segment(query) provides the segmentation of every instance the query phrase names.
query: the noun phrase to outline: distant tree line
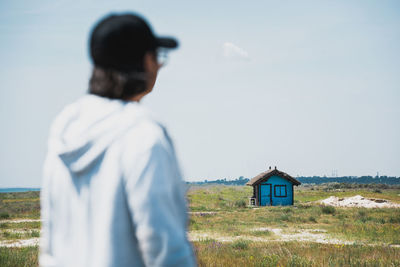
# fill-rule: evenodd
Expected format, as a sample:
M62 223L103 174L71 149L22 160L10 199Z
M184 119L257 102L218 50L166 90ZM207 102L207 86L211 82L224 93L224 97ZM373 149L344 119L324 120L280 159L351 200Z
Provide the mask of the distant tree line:
M185 182L188 184L202 185L213 184L233 185L244 185L251 179L245 178L242 176L240 176L240 177L234 180L227 180L226 178L222 179L214 180L207 180L195 182Z
M341 183L368 184L381 184L396 185L400 184L400 177L378 176L380 177L374 176L376 177L370 176L364 176L358 177L354 176L332 177L324 177L315 176L311 177L297 177L296 179L305 184L312 184L335 183Z
M355 176L330 177L311 176L313 177L295 177L303 184L317 184L334 183L357 184L379 184L396 185L400 185L400 177L381 176L377 177L369 176L363 176L359 177ZM239 178L232 180L227 180L226 178L222 179L214 180L207 180L195 182L187 182L187 184L200 185L214 184L233 185L244 185L251 179L240 176Z

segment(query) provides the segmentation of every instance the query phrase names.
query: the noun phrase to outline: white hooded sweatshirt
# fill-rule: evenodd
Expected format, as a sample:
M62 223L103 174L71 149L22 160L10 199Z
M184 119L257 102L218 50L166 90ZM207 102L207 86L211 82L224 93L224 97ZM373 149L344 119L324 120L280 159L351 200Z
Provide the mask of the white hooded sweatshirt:
M64 109L54 122L50 132L47 155L44 167L44 180L41 194L42 216L42 231L40 259L40 266L71 266L75 267L128 266L194 266L195 262L192 249L186 235L187 211L184 186L170 138L164 128L151 117L149 113L138 103L113 100L92 95L86 95Z

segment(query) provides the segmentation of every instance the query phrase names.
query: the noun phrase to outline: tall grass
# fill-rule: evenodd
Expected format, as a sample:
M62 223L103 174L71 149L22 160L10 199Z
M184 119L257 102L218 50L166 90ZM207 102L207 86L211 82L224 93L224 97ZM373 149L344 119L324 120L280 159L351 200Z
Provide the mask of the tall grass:
M25 266L29 267L38 266L38 248L36 245L35 247L13 248L0 247L0 266L9 267L18 267Z
M384 267L389 266L400 266L400 250L396 248L382 247L374 247L354 245L333 245L291 242L280 243L276 242L266 243L247 242L246 245L240 245L236 242L232 243L220 243L217 247L208 242L195 242L194 245L198 260L199 266L298 266L380 266Z

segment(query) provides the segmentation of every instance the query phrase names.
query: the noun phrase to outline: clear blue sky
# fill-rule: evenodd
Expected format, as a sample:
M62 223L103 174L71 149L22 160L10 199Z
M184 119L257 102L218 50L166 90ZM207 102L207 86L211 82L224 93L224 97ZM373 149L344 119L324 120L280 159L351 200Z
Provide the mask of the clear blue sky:
M87 38L93 24L102 16L112 11L136 11L148 18L156 33L176 36L181 42L180 49L170 54L169 64L161 71L154 91L142 102L155 112L165 124L174 140L186 180L209 180L221 178L253 177L271 165L292 175L331 175L333 169L340 175L400 175L400 1L231 1L29 1L0 1L0 121L0 187L23 186L40 186L42 165L46 150L46 140L50 123L63 106L85 93L91 68L87 52Z

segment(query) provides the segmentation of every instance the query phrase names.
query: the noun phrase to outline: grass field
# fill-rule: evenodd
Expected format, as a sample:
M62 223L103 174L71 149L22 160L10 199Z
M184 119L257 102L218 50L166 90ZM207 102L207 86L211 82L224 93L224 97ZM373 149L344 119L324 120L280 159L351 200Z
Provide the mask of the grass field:
M338 188L323 185L319 186L295 188L295 205L287 207L269 207L251 208L247 207L248 197L251 193L251 187L231 186L193 186L189 188L188 195L190 212L189 233L200 266L400 266L400 209L391 208L377 209L324 207L315 202L331 196L341 197L359 195L367 197L387 199L400 204L400 189L395 187L386 189L366 188ZM0 242L11 242L15 240L35 238L39 236L40 224L39 195L38 192L0 194L0 212L2 216L0 224ZM0 247L0 266L37 266L38 247L9 248Z
M40 216L40 197L39 199L40 192L36 191L29 191L31 192L11 193L0 193L0 220L4 219L23 218L29 218L38 219Z
M315 201L324 199L332 195L341 197L359 195L375 198L383 198L400 203L400 189L377 190L369 188L332 190L325 186L296 188L295 195L295 205L290 207L271 207L249 208L242 204L247 202L247 198L251 193L251 187L199 187L190 188L188 196L192 213L190 221L190 231L200 266L400 266L400 209L389 208L381 209L351 208L339 208L319 206Z

